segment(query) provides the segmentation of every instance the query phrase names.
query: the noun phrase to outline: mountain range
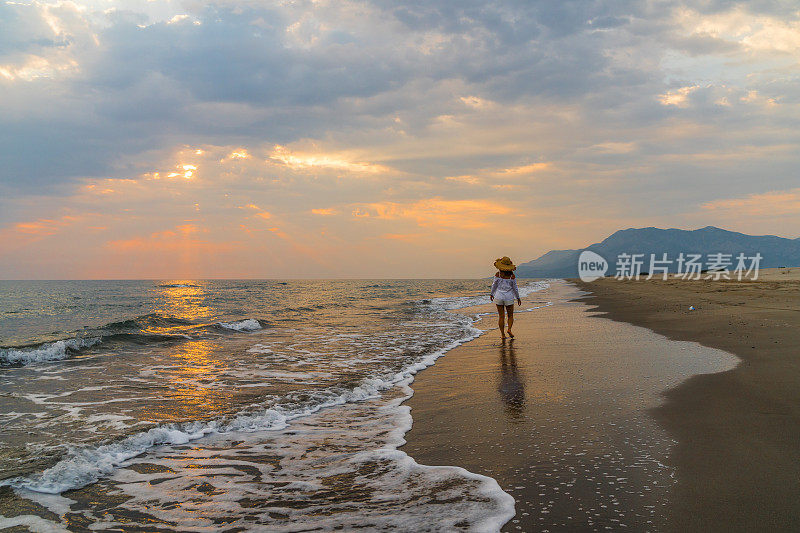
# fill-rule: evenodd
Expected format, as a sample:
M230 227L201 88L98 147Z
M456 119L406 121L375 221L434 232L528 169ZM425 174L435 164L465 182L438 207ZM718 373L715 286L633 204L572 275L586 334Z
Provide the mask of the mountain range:
M518 265L516 276L523 278L578 278L578 258L585 249L601 255L609 264L607 275L613 276L616 272L618 257L622 254L643 254L644 261L642 272L648 271L651 254L660 260L665 252L668 260L675 261L680 254L703 254L702 262L707 263L708 254L731 254L733 264L729 267L732 271L736 265L736 257L742 253L749 258L759 253L761 257L759 268L770 268L788 266L800 266L800 238L790 239L770 235L756 236L725 230L711 225L697 230L661 229L655 227L626 229L615 232L604 240L581 249L567 250L553 250L532 261ZM677 263L673 262L670 272L677 272Z

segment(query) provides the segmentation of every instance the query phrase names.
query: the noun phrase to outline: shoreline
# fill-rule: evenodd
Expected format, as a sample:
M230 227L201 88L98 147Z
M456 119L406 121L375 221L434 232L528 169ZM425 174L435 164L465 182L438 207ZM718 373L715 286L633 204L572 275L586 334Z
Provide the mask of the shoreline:
M697 375L664 392L665 403L651 410L658 422L677 438L678 444L669 460L678 476L670 496L672 506L669 529L676 531L797 531L800 527L800 359L798 355L800 316L800 281L788 279L777 281L769 278L764 281L685 281L681 280L623 281L604 279L588 283L574 281L583 290L591 293L581 299L598 310L597 316L645 327L674 340L688 340L735 354L742 360L735 368L721 373Z
M478 318L471 325L483 331L445 350L427 365L410 372L412 395L403 402L414 416L396 448L422 467L453 466L497 482L517 502L517 514L503 526L502 531L610 529L695 531L794 530L796 477L797 426L792 423L798 403L796 354L800 285L718 284L596 282L582 287L574 281L550 280L551 288L527 294L515 315L516 341L500 342L493 305L486 304L449 311ZM706 380L733 375L744 366L763 369L771 380L758 379L763 373L737 378L735 390L752 410L744 413ZM742 460L760 438L764 443L752 465L731 467L733 457ZM776 500L761 516L748 507L764 504L743 489L756 492L763 501ZM747 413L751 427L728 426ZM776 397L768 396L758 386L777 387ZM769 432L782 431L786 442ZM685 388L699 379L699 384L686 393ZM344 406L358 411L358 401ZM321 408L330 417L336 412ZM689 303L698 309L690 314Z
M15 484L13 488L0 482L0 519L4 526L24 525L19 520L55 518L49 506L39 505L39 500L53 502L63 502L65 498L83 502L85 500L105 506L114 500L107 492L110 487L126 486L132 471L138 476L143 476L138 482L146 481L145 477L152 473L155 477L154 482L159 485L168 482L158 477L165 472L180 472L179 468L172 465L159 464L152 466L157 462L169 461L170 456L182 454L186 450L212 450L214 442L228 440L239 431L229 425L221 428L207 426L208 431L185 437L181 434L177 442L152 442L144 449L136 450L126 457L120 457L118 462L100 461L109 466L109 471L100 473L96 478L76 486L60 487L56 490L36 490L32 491L20 484ZM267 431L270 437L284 436L282 430L286 429L285 435L295 435L299 426L308 428L310 420L336 418L339 409L327 409L331 407L338 407L346 411L355 412L367 405L371 405L388 392L390 397L407 390L412 393L411 389L406 386L406 381L412 380L419 371L432 364L445 353L479 335L483 332L473 328L468 328L467 336L456 340L451 339L448 344L434 351L427 351L424 358L410 365L406 365L401 372L393 374L392 380L376 383L376 379L368 379L353 390L338 395L334 402L318 406L311 412L291 418L290 426L285 428L276 426L268 428L277 432ZM443 472L454 478L461 477L469 480L473 484L478 484L475 500L483 504L484 500L493 500L502 511L499 515L493 512L485 511L487 518L475 522L482 529L496 529L509 517L508 512L513 513L513 499L501 491L493 479L475 475L457 467L443 469L439 468L429 468L425 465L415 465L416 478L421 478L418 472L427 472L432 484L436 485L437 477L442 477ZM409 416L408 426L395 427L391 432L392 436L401 433L395 440L402 441L402 436L411 425ZM230 445L231 449L241 446L246 439L237 437ZM397 464L408 466L408 457L404 454L389 454L389 458L401 456L406 459ZM387 451L388 447L378 445L377 449L368 452L379 455ZM330 421L319 425L317 433L323 434L330 425ZM313 451L325 449L324 444L331 444L329 438L324 443L311 447ZM440 490L453 491L452 487L438 480L442 486ZM403 414L407 414L407 408L401 407L396 418L401 419ZM243 429L245 435L252 438L253 434L246 430L253 429L248 426ZM189 472L185 479L194 479L198 475ZM394 441L389 443L392 449L396 449L400 445ZM260 469L259 465L248 465L249 471L254 472L253 468ZM86 508L81 510L89 515L96 510ZM214 485L213 474L207 480L208 485ZM259 483L260 474L256 474L252 481ZM308 473L319 472L318 468L309 468ZM212 498L215 491L209 491L206 497ZM88 450L96 457L98 449ZM352 417L346 417L348 425L353 422ZM436 501L439 497L434 494L431 498ZM359 439L351 439L350 446ZM464 502L467 506L472 500L468 499ZM376 437L381 437L385 434L380 432ZM120 516L124 515L124 507L120 512ZM169 508L170 502L163 502ZM137 500L132 500L134 508ZM116 448L111 452L119 452ZM106 449L105 445L98 448ZM121 454L113 453L116 457Z
M665 504L674 472L666 465L675 440L658 424L649 411L662 402L661 392L693 375L733 368L739 360L730 354L688 342L672 341L647 329L609 320L597 321L576 286L556 280L548 290L529 295L515 321L516 340L502 342L491 320L474 324L487 332L451 352L414 378L414 396L406 401L414 420L402 450L424 465L453 465L496 479L502 488L516 499L516 516L501 529L505 531L621 529L666 530L669 510ZM494 312L489 305L461 310L466 313Z

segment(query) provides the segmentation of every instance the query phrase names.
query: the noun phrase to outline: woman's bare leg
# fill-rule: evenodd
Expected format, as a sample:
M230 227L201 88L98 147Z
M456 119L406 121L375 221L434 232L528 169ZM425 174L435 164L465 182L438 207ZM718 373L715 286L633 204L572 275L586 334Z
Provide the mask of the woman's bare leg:
M510 337L513 338L514 336L511 330L514 322L514 306L512 305L510 306L506 306L506 310L508 317L508 327L507 332Z
M501 334L501 338L505 339L506 335L504 330L505 324L505 307L502 305L497 305L496 304L499 318L498 321L499 329Z

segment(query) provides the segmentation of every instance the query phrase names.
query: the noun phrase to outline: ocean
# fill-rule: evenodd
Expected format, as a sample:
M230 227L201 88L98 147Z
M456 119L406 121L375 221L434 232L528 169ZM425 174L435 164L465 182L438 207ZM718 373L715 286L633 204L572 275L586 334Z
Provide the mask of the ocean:
M34 531L86 530L189 531L392 529L403 531L431 529L496 530L514 514L514 500L492 479L457 467L421 466L399 448L413 420L402 402L412 394L409 385L415 374L454 347L482 334L473 325L478 316L449 311L488 302L489 280L322 280L300 281L250 280L170 280L166 281L1 281L0 295L0 527L25 526ZM522 281L523 297L548 287L545 281Z

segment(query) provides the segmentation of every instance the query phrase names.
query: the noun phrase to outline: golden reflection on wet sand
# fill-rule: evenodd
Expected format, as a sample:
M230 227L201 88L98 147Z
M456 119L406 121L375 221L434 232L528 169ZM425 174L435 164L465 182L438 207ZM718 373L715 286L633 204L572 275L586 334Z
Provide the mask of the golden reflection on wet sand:
M520 370L516 356L513 338L507 342L504 340L500 346L500 369L498 391L505 406L504 410L510 421L514 422L519 421L523 418L523 413L525 406L525 387L520 375Z

